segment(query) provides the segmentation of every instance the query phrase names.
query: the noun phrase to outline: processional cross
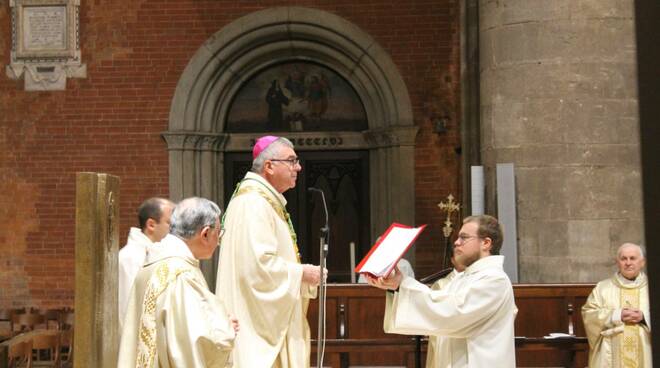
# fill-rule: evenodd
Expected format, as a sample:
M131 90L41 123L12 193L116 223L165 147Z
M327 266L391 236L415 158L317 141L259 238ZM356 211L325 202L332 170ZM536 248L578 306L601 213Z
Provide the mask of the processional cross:
M451 219L452 213L458 211L460 208L460 203L454 202L454 198L452 194L449 194L447 198L447 202L440 202L437 206L442 210L447 211L447 216L444 222L445 226L442 228L444 237L449 238L453 231Z
M424 283L430 283L434 282L440 278L445 276L453 270L450 260L452 252L452 247L450 239L453 230L451 218L454 212L458 212L460 209L460 203L454 202L454 195L449 194L446 201L443 201L437 204L441 211L446 211L447 216L444 222L444 227L442 228L445 239L445 244L444 253L441 266L443 267L440 271L419 280Z
M452 252L452 246L450 241L450 237L453 231L452 223L451 218L453 213L460 211L460 203L454 202L454 198L452 194L449 194L446 201L442 201L437 205L442 211L446 211L447 216L444 222L444 227L442 228L445 239L445 245L444 258L442 264L443 267L447 267L451 266L450 261L451 256Z

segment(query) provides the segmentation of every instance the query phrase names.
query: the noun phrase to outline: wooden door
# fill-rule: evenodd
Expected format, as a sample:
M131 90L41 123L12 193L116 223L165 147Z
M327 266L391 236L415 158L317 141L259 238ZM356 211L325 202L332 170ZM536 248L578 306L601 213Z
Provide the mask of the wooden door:
M349 242L356 243L356 263L369 249L371 244L369 236L370 220L368 151L303 151L298 153L303 168L295 188L284 193L288 209L298 236L300 249L303 263L319 264L319 232L325 221L323 206L320 194L307 191L308 187L315 187L324 191L329 214L330 237L327 264L329 271L328 282L350 282L350 253ZM251 167L251 153L226 153L225 158L225 203L227 203L236 185Z

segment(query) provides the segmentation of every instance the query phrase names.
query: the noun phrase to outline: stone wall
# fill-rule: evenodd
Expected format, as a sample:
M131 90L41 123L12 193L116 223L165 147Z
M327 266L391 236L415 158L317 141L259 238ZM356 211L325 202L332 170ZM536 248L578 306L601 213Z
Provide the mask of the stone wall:
M592 282L608 276L613 270L613 256L617 247L624 241L641 242L643 234L636 85L636 73L633 1L607 0L534 0L481 0L480 5L480 37L482 156L487 171L489 206L493 210L495 201L494 184L495 163L514 162L516 173L520 274L520 282Z
M130 226L136 225L135 208L149 196L168 196L168 154L161 133L167 130L171 103L178 80L191 57L208 38L220 29L243 15L272 6L295 5L286 1L149 1L81 1L80 18L82 60L87 66L87 79L68 79L66 90L61 92L24 92L23 81L0 76L0 229L0 244L4 247L0 257L0 308L25 306L46 307L73 306L74 271L73 266L74 233L75 173L79 171L104 172L121 177L120 218L120 235L123 240ZM420 127L415 153L416 221L432 225L417 242L418 275L428 274L437 267L441 216L436 206L448 193L458 194L459 158L453 149L459 145L458 0L414 0L402 2L379 0L335 3L311 0L294 2L296 6L312 7L331 12L352 22L373 37L389 54L399 70L410 94L415 124ZM0 8L0 57L8 64L11 47L10 9L5 1ZM448 132L439 135L432 132L432 119L449 116Z

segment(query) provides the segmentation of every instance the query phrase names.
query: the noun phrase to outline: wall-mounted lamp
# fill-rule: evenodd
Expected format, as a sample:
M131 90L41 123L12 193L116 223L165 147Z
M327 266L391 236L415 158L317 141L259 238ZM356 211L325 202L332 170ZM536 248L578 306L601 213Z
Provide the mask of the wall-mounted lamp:
M436 134L443 134L447 132L448 128L449 117L445 116L440 116L442 117L434 117L432 118L433 130Z

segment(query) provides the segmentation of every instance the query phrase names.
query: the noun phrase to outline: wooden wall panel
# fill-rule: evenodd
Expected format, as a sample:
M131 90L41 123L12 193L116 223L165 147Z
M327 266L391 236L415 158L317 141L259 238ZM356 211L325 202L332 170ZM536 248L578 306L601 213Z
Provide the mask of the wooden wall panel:
M326 303L326 339L334 339L339 338L338 330L339 332L338 321L340 320L338 316L338 298L327 298ZM307 315L310 326L310 330L312 338L316 338L318 334L318 317L319 313L317 300L313 300L309 306Z
M385 305L385 298L382 294L380 297L352 298L348 301L348 338L392 338L393 335L384 333L383 324Z
M567 333L567 318L566 313L563 313L565 307L563 298L559 297L543 298L522 298L516 300L516 304L519 309L515 322L515 335L521 337L541 337L551 332L560 332Z

